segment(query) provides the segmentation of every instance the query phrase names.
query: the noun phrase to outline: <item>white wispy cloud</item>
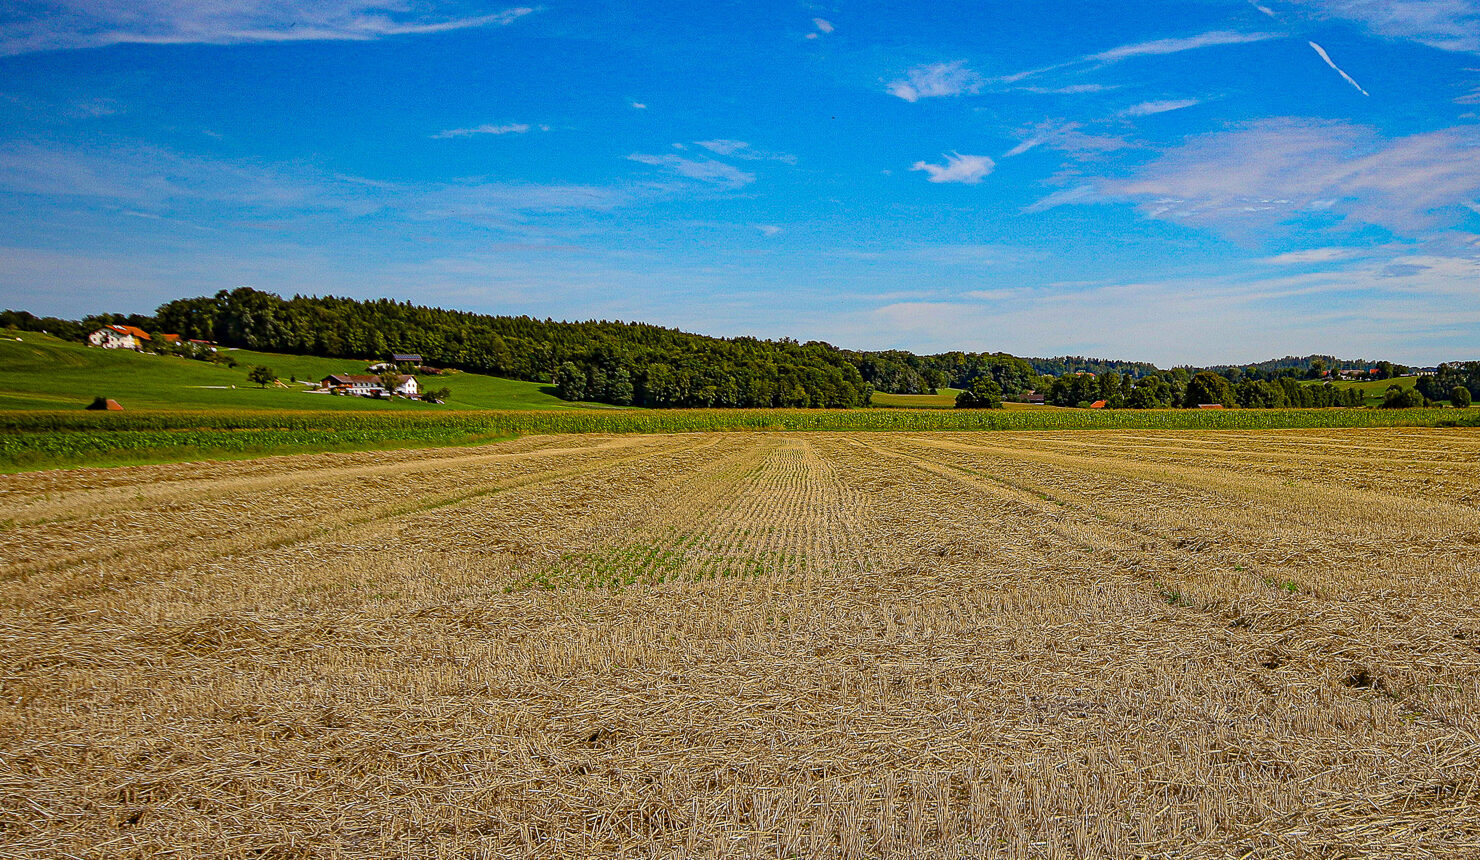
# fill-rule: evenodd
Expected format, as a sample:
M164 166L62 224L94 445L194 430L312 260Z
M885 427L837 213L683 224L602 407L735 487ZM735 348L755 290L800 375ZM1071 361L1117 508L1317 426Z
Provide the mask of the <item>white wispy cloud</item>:
M755 181L755 175L740 170L731 165L712 159L691 159L672 154L656 155L636 153L628 156L629 160L644 164L663 168L679 176L712 185L732 189L740 188Z
M1272 9L1253 0L1248 0L1252 7L1263 14L1271 18L1277 18L1276 14Z
M1094 182L1095 194L1080 200L1133 199L1149 217L1186 221L1235 232L1252 226L1271 227L1298 216L1314 214L1383 227L1401 235L1419 236L1462 220L1464 204L1480 196L1480 159L1473 158L1480 141L1476 128L1460 127L1390 139L1379 136L1373 129L1340 122L1298 118L1267 120L1194 138L1126 177Z
M1282 266L1324 264L1351 259L1363 253L1360 249L1345 247L1321 247L1289 252L1261 259L1257 261L1267 265Z
M1098 93L1118 89L1118 85L1092 84L1076 84L1057 87L1027 86L1017 87L1020 91L1038 94L1065 95Z
M411 221L446 219L517 227L533 216L610 210L661 194L661 190L637 187L493 182L478 179L444 182L396 182L323 172L297 164L272 164L189 155L156 146L113 143L106 147L45 147L34 144L0 144L0 192L34 196L56 206L81 205L90 211L117 210L208 225L232 218L357 217L376 212Z
M512 123L500 125L485 124L475 127L445 130L430 136L434 139L443 139L465 137L479 135L492 135L523 134L529 132L531 125L524 123Z
M1355 88L1365 96L1369 95L1349 74L1337 66L1330 57L1325 49L1314 41L1309 41L1308 43L1326 64L1332 69L1339 73L1345 81Z
M1096 202L1100 199L1099 194L1095 186L1091 184L1084 184L1053 192L1024 208L1024 212L1031 213L1044 211L1065 205L1088 202Z
M815 31L808 33L806 39L816 39L823 35L833 33L835 28L831 22L825 19L819 17L812 19Z
M1081 131L1082 124L1055 120L1048 120L1025 131L1026 137L1018 144L1006 153L1003 157L1015 157L1040 146L1046 146L1079 157L1091 157L1132 146L1125 138L1109 135L1091 134Z
M1160 100L1143 102L1121 110L1115 115L1125 118L1142 117L1184 109L1201 104L1201 99L1175 99L1173 100Z
M968 68L964 60L919 66L909 70L904 78L888 83L887 92L909 102L917 102L920 98L953 96L978 92L984 82L980 75Z
M440 16L424 5L413 11L403 0L307 0L291 4L277 0L130 0L126 2L99 2L95 0L54 0L34 4L34 13L0 22L0 56L48 50L85 48L124 43L162 44L271 42L333 40L368 40L390 36L434 33L471 28L506 25L536 11L530 7L514 7L487 14L468 16Z
M1480 6L1472 0L1288 0L1291 4L1321 17L1347 20L1359 23L1378 35L1411 40L1448 51L1480 52Z
M647 104L635 101L631 101L630 106L634 109L641 110L645 110L648 106Z
M754 227L766 237L772 237L784 232L782 228L778 226L769 224L758 224Z
M912 165L911 171L924 171L929 174L928 181L935 183L957 182L967 184L977 184L994 170L995 162L986 156L950 153L944 155L946 164L940 165L919 161Z
M758 149L743 141L724 139L695 141L695 145L720 155L745 160L759 161L766 160L793 164L797 161L796 156L786 153Z
M1195 50L1225 46L1255 43L1280 38L1280 34L1264 32L1245 33L1225 30L1207 32L1193 36L1161 39L1128 44L1090 54L1065 62L993 78L993 83L1010 84L1047 73L1069 69L1081 69L1087 66L1105 66L1134 58L1170 55Z
M1205 48L1253 43L1278 38L1280 34L1268 33L1244 33L1233 31L1214 31L1188 37L1160 39L1125 45L1088 55L1083 60L1100 63L1114 63L1135 57L1167 55Z

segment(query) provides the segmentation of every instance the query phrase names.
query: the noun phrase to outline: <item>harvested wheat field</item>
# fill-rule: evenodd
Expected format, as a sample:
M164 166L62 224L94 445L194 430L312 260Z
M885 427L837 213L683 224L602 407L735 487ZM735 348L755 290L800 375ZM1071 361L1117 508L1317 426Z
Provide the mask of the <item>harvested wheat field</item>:
M0 609L0 856L69 857L1480 857L1480 435L1468 430L1315 431L807 434L533 437L479 448L335 455L1 476Z

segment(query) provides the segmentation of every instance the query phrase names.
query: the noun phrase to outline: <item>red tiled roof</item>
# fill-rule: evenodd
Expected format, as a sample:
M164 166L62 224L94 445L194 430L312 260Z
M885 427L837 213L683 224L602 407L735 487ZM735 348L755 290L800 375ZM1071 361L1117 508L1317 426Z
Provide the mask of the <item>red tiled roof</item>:
M113 324L108 327L121 334L128 334L144 340L151 340L150 334L137 327L119 324Z

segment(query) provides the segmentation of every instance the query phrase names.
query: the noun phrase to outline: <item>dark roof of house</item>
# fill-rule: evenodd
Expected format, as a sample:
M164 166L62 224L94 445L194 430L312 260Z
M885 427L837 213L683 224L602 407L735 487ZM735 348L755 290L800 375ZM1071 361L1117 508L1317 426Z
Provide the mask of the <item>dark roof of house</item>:
M332 374L324 378L324 382L343 385L351 385L361 383L380 384L380 380L378 376L364 375L342 374Z
M420 363L423 359L421 355L417 354L391 354L391 361L396 363L413 362Z

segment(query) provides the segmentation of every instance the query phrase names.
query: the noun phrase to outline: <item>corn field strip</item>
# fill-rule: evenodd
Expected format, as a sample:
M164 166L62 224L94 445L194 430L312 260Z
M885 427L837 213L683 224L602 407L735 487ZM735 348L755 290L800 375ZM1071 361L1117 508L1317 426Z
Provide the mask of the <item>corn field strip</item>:
M471 449L305 457L9 476L21 512L7 525L0 619L0 855L26 857L895 857L1469 857L1480 851L1480 516L1480 436L1457 430L1364 429L1250 432L746 433L608 438L532 437Z

